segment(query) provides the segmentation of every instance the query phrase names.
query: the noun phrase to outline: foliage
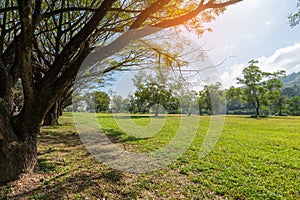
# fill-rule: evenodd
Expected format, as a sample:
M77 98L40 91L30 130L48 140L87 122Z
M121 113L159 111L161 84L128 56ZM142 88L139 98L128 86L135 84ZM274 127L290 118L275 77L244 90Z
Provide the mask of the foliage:
M300 22L300 9L296 12L297 13L291 14L288 16L290 26L293 27L297 26ZM298 0L297 7L298 8L300 8L300 0L299 2Z
M168 88L168 84L166 82L167 77L161 78L160 73L154 76L145 72L140 72L142 73L137 74L133 80L136 87L134 94L131 99L130 112L148 113L152 108L156 117L161 110L160 106L170 112L174 112L174 111L178 110L178 101L173 95L171 89Z
M227 105L227 109L230 110L240 110L243 102L242 101L242 89L238 87L238 88L232 86L226 91Z
M94 94L94 99L95 111L97 112L101 112L108 111L110 102L110 98L108 94L104 92L100 91L96 91Z
M244 100L252 104L255 109L257 117L259 117L261 107L265 106L269 106L269 102L270 98L274 97L278 92L278 91L283 85L279 78L285 75L285 71L280 71L272 73L264 72L259 69L260 68L254 65L258 63L255 59L248 62L250 65L243 70L243 78L237 78L239 84L243 84L243 94Z
M190 92L188 88L183 88L182 95L178 98L180 98L180 103L181 113L190 115L198 110L198 99L199 97L197 92L192 90Z
M287 109L291 98L294 97L300 96L300 87L296 83L298 82L300 73L293 73L284 77L278 79L283 82L283 87L278 89L273 89L270 91L268 91L267 97L263 103L266 104L261 107L261 111L268 115L270 114L275 115L292 115L297 112L288 112ZM226 90L227 106L227 113L230 114L247 114L245 115L256 114L253 111L253 104L248 102L244 95L243 96L244 87L236 87L232 86Z
M121 98L123 97L119 95L113 95L111 101L111 111L114 113L128 112L129 108L129 99L125 98L126 99Z
M290 97L287 109L289 114L291 115L300 116L300 96L296 96L291 98Z
M225 111L222 109L222 105L225 104L225 98L224 91L223 91L220 89L221 85L220 83L214 83L216 84L206 85L204 86L203 90L199 91L198 106L199 110L199 114L201 115L203 114L203 110L210 114L215 114L222 113Z
M282 89L282 95L288 98L296 96L300 96L300 87L295 85L294 87L286 87Z

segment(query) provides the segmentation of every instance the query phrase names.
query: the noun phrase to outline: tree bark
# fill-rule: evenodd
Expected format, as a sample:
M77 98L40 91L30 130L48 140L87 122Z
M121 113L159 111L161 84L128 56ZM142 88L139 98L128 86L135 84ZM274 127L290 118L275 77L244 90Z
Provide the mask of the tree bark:
M37 165L37 149L36 145L37 139L36 134L33 134L33 136L27 138L23 141L19 140L8 142L0 139L0 183L3 183L14 180L18 178L20 174L25 173L32 173Z
M62 116L62 112L64 108L72 104L72 99L73 89L74 88L70 87L65 90L66 92L62 95L64 96L60 97L47 113L44 118L43 122L43 126L55 126L59 124L59 122L58 121L60 116Z
M199 115L203 115L202 110L202 108L200 104L198 104L199 111Z
M17 179L21 173L32 173L37 165L37 135L39 131L39 128L34 128L37 126L28 126L32 128L30 129L22 127L27 124L13 124L11 119L11 115L10 108L9 104L2 99L0 99L0 137L0 183L4 183L13 180ZM18 126L18 130L28 130L25 137L14 129L15 126Z
M260 108L258 105L256 108L256 117L259 118L260 114L259 110Z
M155 107L155 117L158 117L159 111L159 104L156 104Z
M62 113L60 104L57 100L56 102L51 108L45 116L44 119L43 126L54 126L58 125L58 121L59 117L61 114Z

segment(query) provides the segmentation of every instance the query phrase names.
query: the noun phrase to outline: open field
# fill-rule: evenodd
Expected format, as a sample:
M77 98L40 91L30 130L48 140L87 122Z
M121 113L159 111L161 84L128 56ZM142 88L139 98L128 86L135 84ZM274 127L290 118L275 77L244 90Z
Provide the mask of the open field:
M213 150L204 159L199 159L198 155L209 124L210 116L200 117L199 129L192 144L180 158L164 169L144 174L131 174L114 170L98 162L86 151L79 138L73 123L72 113L65 113L57 127L43 127L39 139L38 147L40 172L32 175L24 175L21 179L0 187L0 199L148 199L300 199L300 117L274 117L259 119L255 119L244 116L226 116L226 120L222 134ZM152 137L139 139L126 135L118 126L111 114L98 114L97 116L102 129L112 141L122 145L125 149L136 152L148 152L163 147L170 142L176 133L180 119L178 115L162 117L155 120L167 120L161 131ZM151 121L147 115L134 115L133 121L141 126L145 126ZM190 116L190 118L197 118L200 116Z

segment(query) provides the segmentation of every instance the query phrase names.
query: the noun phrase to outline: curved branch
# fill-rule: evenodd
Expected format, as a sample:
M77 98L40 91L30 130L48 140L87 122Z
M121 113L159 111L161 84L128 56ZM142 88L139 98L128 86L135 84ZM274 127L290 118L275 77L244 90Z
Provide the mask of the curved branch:
M132 29L139 28L150 16L152 14L161 9L172 0L158 0L141 13L137 17L133 24L131 25L130 29Z
M66 12L81 11L91 12L95 12L99 9L96 8L82 7L71 7L67 8L64 8L56 10L49 12L47 12L43 14L43 18L48 18L52 16ZM143 11L144 10L132 10L116 8L110 8L109 11L125 12L130 13L139 13Z
M184 15L170 20L164 21L152 26L153 27L157 27L166 28L179 25L195 17L202 11L208 9L212 9L212 8L216 9L217 8L222 8L242 1L244 0L231 0L226 2L215 4L213 3L216 1L209 1L209 2L205 4L200 3L198 7L194 10Z

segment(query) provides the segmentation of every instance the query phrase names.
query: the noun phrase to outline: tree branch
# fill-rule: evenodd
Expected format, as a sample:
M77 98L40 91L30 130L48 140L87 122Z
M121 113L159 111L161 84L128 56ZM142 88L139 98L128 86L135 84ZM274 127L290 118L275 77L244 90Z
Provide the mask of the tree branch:
M50 12L46 12L43 14L43 18L48 18L52 16L57 15L61 13L67 12L82 11L91 12L95 12L99 9L96 8L82 7L67 7L69 8L64 8L56 10ZM144 10L134 10L126 9L114 8L110 8L109 11L125 12L130 13L139 13L143 11Z
M26 2L22 0L18 0L20 18L21 22L21 29L19 45L17 52L18 57L15 59L18 59L18 63L20 68L20 76L21 76L24 93L24 106L22 110L27 116L31 116L30 111L31 111L34 97L34 87L32 69L31 63L32 43L33 28L32 17L32 6L31 1Z
M134 22L131 26L130 29L132 29L139 28L151 15L152 14L161 9L172 0L158 0L141 13L139 14Z
M64 48L60 54L57 57L51 67L51 71L50 69L42 80L42 84L43 83L47 85L52 82L56 80L63 66L68 64L69 61L73 54L78 51L78 49L85 41L96 28L104 17L105 17L107 13L113 4L116 0L105 0L100 6L97 10L93 16L81 30L74 36Z
M10 7L0 8L0 13L9 12L9 11L18 10L18 6L14 6Z
M157 27L166 28L175 26L183 23L195 17L202 11L208 9L214 8L214 9L218 8L222 8L226 6L228 6L242 1L244 0L231 0L229 1L217 4L214 4L215 1L209 1L208 3L204 4L202 3L205 1L202 1L196 9L184 15L170 20L164 21L152 26L153 27Z

